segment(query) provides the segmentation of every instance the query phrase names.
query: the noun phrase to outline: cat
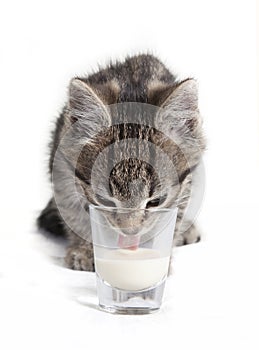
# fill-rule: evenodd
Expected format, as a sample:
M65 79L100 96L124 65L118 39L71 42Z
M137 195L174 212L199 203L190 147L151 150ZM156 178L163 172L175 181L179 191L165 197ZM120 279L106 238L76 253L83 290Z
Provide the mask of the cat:
M77 270L94 271L93 247L89 239L81 238L91 236L90 223L83 225L79 215L79 208L75 201L74 188L80 188L81 197L84 197L84 206L87 212L89 203L96 205L130 207L156 208L170 207L178 200L178 212L174 240L174 244L181 245L198 242L200 235L194 224L185 219L184 215L191 191L193 170L199 165L205 148L205 140L198 106L197 85L195 80L191 78L180 81L165 66L159 59L149 54L142 54L128 57L124 61L111 63L105 68L86 77L75 77L70 81L68 99L63 111L57 120L52 139L49 165L50 173L53 173L53 165L62 138L70 127L76 126L70 136L69 146L62 149L62 159L55 170L59 177L55 184L56 197L51 198L47 205L40 214L37 220L38 227L54 234L66 236L69 241L65 262L67 267ZM168 171L169 167L156 155L156 151L150 152L150 147L136 143L139 152L145 160L129 157L119 161L108 173L106 168L108 163L105 154L97 170L97 176L92 176L93 167L98 156L108 146L112 147L120 141L127 141L134 138L143 142L147 141L165 152L174 163L174 171ZM129 120L124 123L114 123L108 107L131 105L141 106L155 109L151 127ZM159 168L164 170L163 189L155 170L156 161ZM79 144L83 145L76 163L73 164L74 151ZM72 175L75 176L76 187L70 188L70 179L65 183ZM105 181L109 183L109 192L103 185ZM113 157L116 153L109 153L109 157ZM175 186L176 177L178 185L176 191ZM69 224L64 219L64 215L68 218ZM62 167L66 168L66 176ZM94 179L97 185L93 186ZM61 215L60 209L65 214Z

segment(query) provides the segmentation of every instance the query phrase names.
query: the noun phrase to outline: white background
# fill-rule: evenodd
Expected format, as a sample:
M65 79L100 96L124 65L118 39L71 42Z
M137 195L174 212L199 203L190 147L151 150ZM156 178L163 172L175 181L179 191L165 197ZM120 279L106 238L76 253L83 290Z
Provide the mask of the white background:
M2 349L31 348L54 349L87 348L96 344L110 348L133 347L172 347L176 349L222 349L237 348L258 349L258 265L259 236L258 225L259 206L258 191L258 126L256 80L256 28L255 1L143 1L44 1L40 2L24 0L0 3L0 61L1 135L0 139L1 171L0 231L1 235L0 265L0 313ZM68 82L72 76L90 73L111 59L122 59L125 55L149 51L160 57L170 69L181 77L194 76L199 80L200 102L208 144L205 160L206 174L206 192L198 222L206 237L203 243L177 249L175 261L175 275L169 280L164 308L156 315L139 317L125 317L108 315L70 300L64 290L70 291L74 296L84 292L85 283L95 294L93 274L58 269L39 258L41 241L34 231L34 219L51 195L47 172L48 152L47 145L50 139L50 132L66 98ZM42 241L46 251L53 248L49 242Z

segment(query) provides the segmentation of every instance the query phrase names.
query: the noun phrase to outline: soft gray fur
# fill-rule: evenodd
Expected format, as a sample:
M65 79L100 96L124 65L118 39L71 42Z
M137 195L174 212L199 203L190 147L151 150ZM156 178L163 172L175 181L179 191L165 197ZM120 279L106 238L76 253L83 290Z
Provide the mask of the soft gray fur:
M38 219L39 227L57 234L65 234L70 242L65 261L68 267L78 270L94 271L92 243L80 237L91 237L90 223L84 225L79 216L80 206L70 185L76 174L76 184L85 207L87 211L89 203L108 206L144 208L155 207L170 207L177 202L179 207L174 242L177 245L193 243L201 239L194 225L182 220L190 193L192 182L192 172L200 162L205 145L202 129L202 124L198 108L197 86L193 78L179 82L158 59L151 55L141 55L128 58L123 62L113 64L88 77L71 79L67 104L57 122L51 146L50 171L52 172L55 153L65 132L72 126L73 131L69 146L62 147L62 158L57 169L59 180L55 185L55 191L59 198L59 204L77 233L73 232L62 219L54 199L50 200ZM133 102L157 106L161 108L153 117L152 126L129 124L114 125L109 105ZM109 157L118 156L118 152L126 152L128 138L135 138L143 141L137 150L147 161L135 158L127 158L113 167L112 172L108 171L108 159L104 157L97 170L99 175L98 184L94 185L91 173L97 157L108 145L110 149ZM153 150L150 144L160 148L165 152L174 164L172 171ZM149 163L149 159L164 171L163 187L153 167ZM75 164L76 149L85 144ZM116 145L121 140L125 141L124 148L116 149ZM113 219L113 225L119 225L119 219ZM109 179L109 192L104 185ZM138 218L141 222L145 223L144 218ZM143 125L146 116L142 115Z

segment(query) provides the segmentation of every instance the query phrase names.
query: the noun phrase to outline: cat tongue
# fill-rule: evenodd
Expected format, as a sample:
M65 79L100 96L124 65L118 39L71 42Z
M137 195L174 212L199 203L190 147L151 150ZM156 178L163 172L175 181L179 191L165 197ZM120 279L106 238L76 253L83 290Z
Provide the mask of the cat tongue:
M132 250L136 250L138 248L139 242L139 236L135 235L126 235L126 236L121 234L120 236L119 234L118 246L121 248L126 248Z

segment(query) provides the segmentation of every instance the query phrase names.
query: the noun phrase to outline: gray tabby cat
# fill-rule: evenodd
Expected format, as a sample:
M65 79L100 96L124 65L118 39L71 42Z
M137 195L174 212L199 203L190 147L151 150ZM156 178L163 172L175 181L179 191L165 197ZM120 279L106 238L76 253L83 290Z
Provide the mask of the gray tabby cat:
M76 177L75 181L84 193L86 203L85 208L91 203L98 205L142 208L161 207L170 207L178 200L178 212L174 243L180 245L198 242L201 238L194 225L183 219L191 188L193 171L199 163L205 146L198 106L197 90L196 83L192 78L179 82L159 60L151 55L139 55L127 58L123 63L117 62L87 77L72 79L70 83L68 101L57 121L51 145L51 153L49 166L52 173L54 158L62 137L67 129L78 122L78 127L74 133L72 146L68 149L63 150L63 164L67 172ZM94 265L92 244L80 237L90 235L90 225L81 227L78 215L78 208L74 200L74 194L69 187L63 184L61 180L56 189L61 199L62 209L73 223L77 234L63 221L54 198L51 199L38 218L38 227L58 235L64 235L69 238L70 243L65 260L68 267L78 270L94 271ZM99 188L93 188L91 181L91 171L97 156L108 146L130 138L135 138L148 141L153 144L160 147L173 160L177 174L179 186L175 186L175 174L166 172L164 184L162 189L156 173L148 161L135 158L127 158L115 165L109 175L109 192L102 187L108 162L105 158L99 171ZM131 122L113 125L108 111L107 106L118 104L132 102L153 105L159 107L167 112L154 117L153 123L156 127L142 125ZM71 159L74 147L78 144L82 143L82 139L87 140L74 167ZM148 154L149 149L139 149L140 153L145 155L145 159L152 157L152 163L158 161L155 154ZM165 135L170 135L178 142L173 141ZM58 169L62 180L63 169Z

